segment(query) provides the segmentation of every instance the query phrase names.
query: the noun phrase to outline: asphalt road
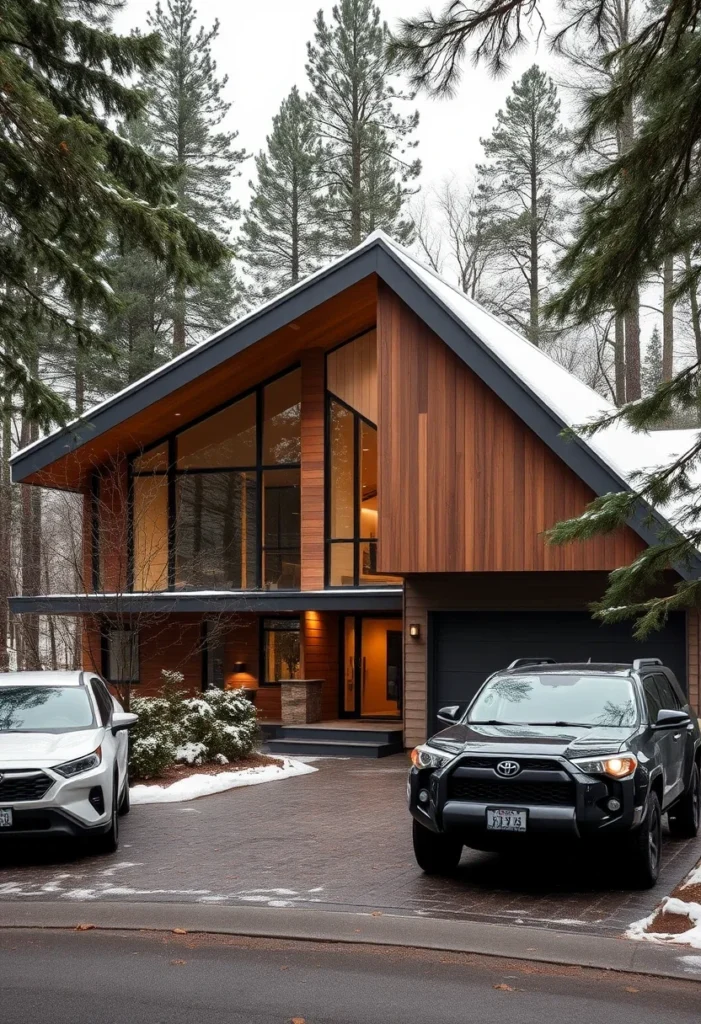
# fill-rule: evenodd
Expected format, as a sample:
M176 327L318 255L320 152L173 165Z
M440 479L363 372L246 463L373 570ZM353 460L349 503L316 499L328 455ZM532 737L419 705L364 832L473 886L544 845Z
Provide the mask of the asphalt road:
M484 957L371 947L247 939L215 936L0 930L0 1018L4 1024L109 1024L189 1024L199 1021L216 1024L402 1024L412 1021L443 1024L499 1024L512 1020L522 1024L542 1024L543 1020L588 1024L593 1020L606 1020L608 1024L697 1024L701 1010L701 987L699 983L503 961Z

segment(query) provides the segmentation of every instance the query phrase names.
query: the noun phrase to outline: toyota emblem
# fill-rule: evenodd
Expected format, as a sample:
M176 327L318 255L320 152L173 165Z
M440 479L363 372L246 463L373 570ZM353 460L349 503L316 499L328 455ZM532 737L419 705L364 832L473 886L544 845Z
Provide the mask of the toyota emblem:
M520 764L514 761L506 760L498 763L496 766L496 772L503 777L512 777L516 775L520 772L521 768Z

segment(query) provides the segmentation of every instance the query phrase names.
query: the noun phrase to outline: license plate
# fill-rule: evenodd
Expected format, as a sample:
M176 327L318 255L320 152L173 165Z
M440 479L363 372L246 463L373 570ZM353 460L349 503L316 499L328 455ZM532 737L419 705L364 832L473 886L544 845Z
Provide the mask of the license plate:
M518 832L525 832L527 827L527 811L523 809L501 808L487 809L487 829L492 830Z
M13 813L11 808L0 808L0 828L7 827L12 827L13 823Z

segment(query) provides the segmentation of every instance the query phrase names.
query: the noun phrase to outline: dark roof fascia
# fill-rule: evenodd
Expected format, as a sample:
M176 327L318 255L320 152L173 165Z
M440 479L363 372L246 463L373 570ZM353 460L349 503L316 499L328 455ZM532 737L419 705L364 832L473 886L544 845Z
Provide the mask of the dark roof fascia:
M23 454L19 452L11 460L12 483L18 483L180 388L196 377L206 373L268 335L281 328L376 272L377 242L360 252L351 255L300 287L242 322L224 330L177 361L166 365L129 390L102 404L94 414L86 413L89 417L68 426L54 435L50 435Z
M612 470L582 438L562 436L568 425L458 317L382 242L378 240L377 274L427 326L521 418L548 447L581 479L598 495L631 490L630 484ZM629 526L649 545L659 544L660 536L669 531L670 525L658 512L641 502L635 514L629 521ZM685 579L694 578L701 572L701 555L695 557L691 566L675 566L676 571Z
M303 611L382 612L403 611L403 591L401 587L386 587L380 592L366 588L349 588L343 591L250 591L237 593L227 592L207 594L187 593L127 593L115 595L90 594L84 595L15 596L8 599L12 614L97 615L180 614L189 613L215 614L220 613L295 613Z

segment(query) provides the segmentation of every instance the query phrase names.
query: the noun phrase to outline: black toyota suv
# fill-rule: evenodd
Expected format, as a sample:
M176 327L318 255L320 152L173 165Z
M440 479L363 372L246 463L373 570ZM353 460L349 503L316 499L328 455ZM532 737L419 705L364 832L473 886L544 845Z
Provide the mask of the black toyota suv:
M673 673L657 659L640 659L631 664L557 664L550 659L520 659L488 678L465 711L461 705L442 708L437 719L448 726L413 751L407 794L413 819L413 844L418 865L428 873L446 873L456 869L464 845L495 850L531 839L559 837L612 842L625 848L626 875L637 889L654 886L659 872L662 814L668 811L670 831L678 837L694 837L698 832L701 801L701 738L699 723Z

